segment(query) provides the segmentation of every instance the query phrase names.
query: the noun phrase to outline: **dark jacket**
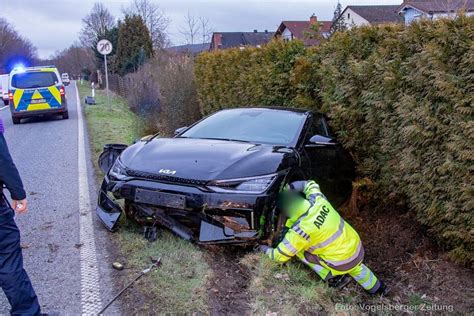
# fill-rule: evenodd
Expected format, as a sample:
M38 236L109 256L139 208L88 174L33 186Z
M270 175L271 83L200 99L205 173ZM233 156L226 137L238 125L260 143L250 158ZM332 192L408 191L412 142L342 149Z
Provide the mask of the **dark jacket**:
M15 200L22 200L26 198L26 194L24 189L23 184L18 171L12 159L8 149L6 141L2 132L0 132L0 196L2 195L1 190L4 184L12 196L10 197Z

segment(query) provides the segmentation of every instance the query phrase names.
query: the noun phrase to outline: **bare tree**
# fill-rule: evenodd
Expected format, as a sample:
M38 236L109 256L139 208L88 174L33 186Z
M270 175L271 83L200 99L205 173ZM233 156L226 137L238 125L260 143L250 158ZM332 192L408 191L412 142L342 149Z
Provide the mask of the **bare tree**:
M210 43L212 36L213 31L211 27L210 28L210 23L208 18L201 18L203 17L199 18L200 24L200 28L202 39L202 44Z
M77 76L84 72L92 72L95 67L94 61L95 62L94 52L89 48L80 46L80 43L75 43L68 48L56 53L52 58L51 62L55 64L61 72L67 72L71 75Z
M185 36L187 44L191 44L191 45L195 44L198 37L201 31L201 27L199 18L197 18L188 12L187 16L185 16L185 20L184 25L180 32Z
M28 63L36 62L37 56L37 50L31 42L20 35L4 18L0 18L0 73L9 71L13 64L16 60Z
M438 7L445 11L448 17L452 17L455 16L467 8L467 0L437 0L433 2L438 6Z
M168 41L167 38L166 31L170 23L170 19L160 7L159 5L153 3L149 0L133 0L132 4L127 8L123 10L125 15L137 15L141 16L143 20L149 31L152 40L153 48L156 49L162 48L166 46Z
M96 2L91 11L87 16L82 19L83 26L80 35L80 40L83 46L92 47L99 37L103 36L109 29L113 28L116 24L114 16L110 12L102 3Z

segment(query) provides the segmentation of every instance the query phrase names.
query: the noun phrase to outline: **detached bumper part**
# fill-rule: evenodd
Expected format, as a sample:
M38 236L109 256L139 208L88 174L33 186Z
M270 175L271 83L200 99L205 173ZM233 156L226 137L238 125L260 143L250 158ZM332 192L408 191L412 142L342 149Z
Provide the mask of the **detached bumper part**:
M202 242L225 241L223 240L234 239L234 231L230 228L217 226L203 220L201 221L199 241Z
M107 229L110 231L115 231L117 228L119 220L122 214L122 211L119 205L112 200L108 195L107 197L106 188L106 181L104 180L101 187L99 194L98 201L98 205L96 209L96 213L99 218Z
M255 231L249 231L235 232L232 228L225 226L219 226L208 222L204 220L201 221L200 231L199 242L204 243L224 243L227 241L234 240L232 241L241 240L244 242L246 240L255 238L259 234Z

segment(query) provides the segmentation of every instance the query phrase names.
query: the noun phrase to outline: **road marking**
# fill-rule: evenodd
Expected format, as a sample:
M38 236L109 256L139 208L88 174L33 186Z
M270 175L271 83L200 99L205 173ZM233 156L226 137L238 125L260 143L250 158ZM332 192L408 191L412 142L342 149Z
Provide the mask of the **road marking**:
M97 314L101 309L101 295L96 251L90 201L88 172L87 171L84 128L81 105L77 84L73 83L76 89L77 103L78 129L78 161L79 193L80 239L81 246L80 250L81 270L81 297L82 315L88 315Z
M4 110L10 106L4 106L0 108L0 112L2 110Z

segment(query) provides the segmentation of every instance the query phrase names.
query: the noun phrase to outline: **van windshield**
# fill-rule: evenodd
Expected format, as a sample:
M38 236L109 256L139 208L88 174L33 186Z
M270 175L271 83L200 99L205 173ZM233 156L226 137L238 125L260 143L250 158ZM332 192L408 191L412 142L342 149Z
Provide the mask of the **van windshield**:
M58 82L58 78L54 72L26 72L24 73L20 73L13 75L11 82L11 86L15 88L23 89L27 89L44 87L55 86Z

